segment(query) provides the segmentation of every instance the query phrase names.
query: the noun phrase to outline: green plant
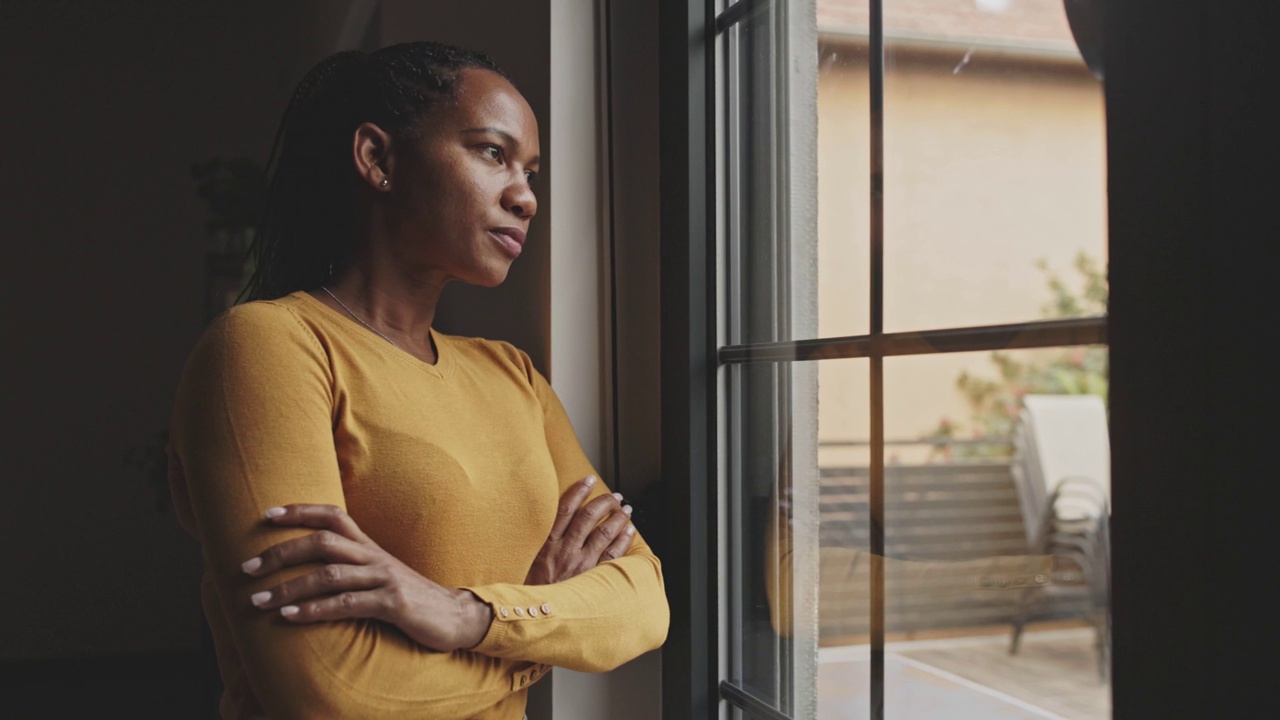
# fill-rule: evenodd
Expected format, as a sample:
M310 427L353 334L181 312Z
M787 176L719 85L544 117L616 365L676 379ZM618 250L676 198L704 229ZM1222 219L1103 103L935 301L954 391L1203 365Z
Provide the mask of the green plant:
M1028 394L1091 394L1107 399L1109 370L1107 348L1100 346L1077 347L1013 353L997 351L990 354L996 378L962 371L955 384L969 407L970 417L966 426L944 417L933 430L923 435L922 439L938 441L932 448L931 459L968 460L1008 456L1011 448L1005 443L953 445L951 441L962 439L1005 439L1011 436L1016 426L1022 398ZM1106 314L1108 287L1105 271L1083 251L1074 259L1073 268L1080 277L1078 284L1070 285L1041 259L1036 266L1045 276L1052 297L1040 310L1046 320Z

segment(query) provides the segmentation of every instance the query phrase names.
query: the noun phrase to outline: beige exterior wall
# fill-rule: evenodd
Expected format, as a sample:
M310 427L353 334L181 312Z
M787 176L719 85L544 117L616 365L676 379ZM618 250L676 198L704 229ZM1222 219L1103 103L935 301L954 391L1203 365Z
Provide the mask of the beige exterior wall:
M1101 87L1079 61L1011 55L961 46L897 46L889 42L885 96L885 332L1029 321L1041 317L1040 307L1050 299L1046 278L1035 266L1043 258L1063 279L1074 281L1073 258L1082 251L1105 264L1106 243L1104 119ZM827 41L821 46L818 96L819 242L819 331L822 336L858 335L869 332L869 90L865 44ZM914 438L936 427L940 418L968 421L967 409L954 384L962 370L993 376L987 352L885 360L886 438ZM820 369L820 440L868 438L868 374L865 360L825 362ZM820 460L824 464L866 463L865 452L826 450ZM902 451L903 462L922 456Z

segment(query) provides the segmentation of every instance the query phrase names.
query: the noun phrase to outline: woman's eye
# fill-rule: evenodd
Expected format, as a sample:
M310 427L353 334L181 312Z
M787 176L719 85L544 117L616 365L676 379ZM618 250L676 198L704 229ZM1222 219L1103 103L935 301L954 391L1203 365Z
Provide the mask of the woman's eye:
M491 159L496 160L500 159L501 155L501 150L497 146L491 145L484 146L484 151Z
M532 183L535 179L537 177L537 173L533 171L525 171L526 183Z

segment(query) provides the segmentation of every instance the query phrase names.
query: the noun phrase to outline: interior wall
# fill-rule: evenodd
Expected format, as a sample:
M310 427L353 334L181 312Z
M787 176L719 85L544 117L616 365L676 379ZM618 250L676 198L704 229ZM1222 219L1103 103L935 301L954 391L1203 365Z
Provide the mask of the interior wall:
M95 3L52 0L0 3L0 137L5 138L0 165L0 222L10 254L0 299L5 308L0 373L9 380L1 397L6 427L0 460L8 475L0 490L0 527L6 551L0 557L0 574L12 581L0 601L0 661L194 649L199 645L198 551L169 513L156 510L157 490L123 460L129 448L147 443L167 425L170 404L185 357L201 330L205 207L197 197L188 166L209 157L246 155L263 162L292 85L313 62L332 49L347 3L338 0L226 1Z

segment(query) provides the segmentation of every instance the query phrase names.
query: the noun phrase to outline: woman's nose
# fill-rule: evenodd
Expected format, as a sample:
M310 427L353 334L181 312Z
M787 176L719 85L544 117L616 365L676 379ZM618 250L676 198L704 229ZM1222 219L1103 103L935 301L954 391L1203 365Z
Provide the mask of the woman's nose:
M504 208L521 219L526 220L531 219L537 212L537 200L527 180L522 175L520 180L509 186L504 194L503 199Z

